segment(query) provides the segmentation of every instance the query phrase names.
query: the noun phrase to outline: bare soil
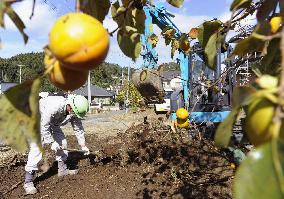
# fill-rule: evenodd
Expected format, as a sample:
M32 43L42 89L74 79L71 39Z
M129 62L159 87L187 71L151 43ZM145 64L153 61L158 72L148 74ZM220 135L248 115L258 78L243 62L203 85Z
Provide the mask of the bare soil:
M52 152L48 149L45 158L51 166L48 171L39 175L34 181L39 192L32 196L25 196L23 188L24 168L26 156L17 156L17 161L10 165L0 168L0 198L59 198L63 199L80 198L112 199L149 198L188 198L205 199L210 198L227 199L232 198L232 181L234 176L235 168L231 166L231 161L226 152L216 148L211 140L203 137L200 138L188 130L181 130L176 133L171 132L169 126L165 124L163 116L159 118L153 114L145 113L128 113L127 116L119 113L106 113L104 121L116 117L112 126L115 131L110 129L110 125L106 125L104 129L95 128L103 123L99 121L92 131L97 133L91 133L89 125L100 118L92 117L85 121L87 131L86 138L89 148L93 151L100 150L100 156L93 154L86 157L79 152L70 152L68 163L71 168L79 168L79 173L73 176L57 177L57 164L54 160ZM74 135L67 133L68 147L73 148L79 148ZM118 129L120 122L125 123ZM143 120L146 114L148 120ZM70 130L67 126L66 133Z

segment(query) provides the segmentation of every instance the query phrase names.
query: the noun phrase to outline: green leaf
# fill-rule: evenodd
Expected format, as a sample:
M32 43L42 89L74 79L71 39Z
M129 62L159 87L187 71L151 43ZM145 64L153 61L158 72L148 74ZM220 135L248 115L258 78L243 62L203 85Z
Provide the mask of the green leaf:
M215 134L214 140L216 145L216 146L223 147L227 147L230 141L232 133L233 126L240 110L240 107L234 107L226 119L221 123L219 125Z
M225 41L225 36L221 34L218 32L221 28L222 26L222 22L218 20L213 20L215 21L208 21L203 23L198 32L198 39L200 43L204 50L206 57L206 63L211 69L215 69L216 63L217 48L221 47L221 43Z
M182 51L183 50L184 53L189 54L190 50L190 44L188 36L188 34L182 33L182 34L179 39L179 47Z
M214 33L218 32L218 31L222 26L222 22L218 20L213 20L215 21L208 21L203 23L199 30L198 39L203 48L205 48L210 38Z
M241 86L243 87L238 87L234 88L232 102L232 106L235 107L239 107L248 105L253 99L253 95L256 91L257 90L251 87Z
M9 4L4 1L0 1L0 26L3 27L4 27L4 15L6 11L7 7L8 7L11 5Z
M270 198L276 199L280 199L284 198L283 190L284 182L283 176L284 166L284 144L280 141L272 141L271 143L267 143L257 148L249 153L247 157L242 163L238 169L236 175L233 188L234 198L239 199L266 199Z
M220 124L217 129L215 136L215 142L217 146L223 147L227 147L230 141L230 140L232 133L233 126L240 110L240 108L247 105L254 100L256 96L254 95L257 91L253 88L249 87L236 87L235 89L234 87L233 98L233 108L229 115L225 120L225 121Z
M134 60L140 56L142 45L140 41L140 34L136 31L138 30L129 26L127 26L118 30L117 36L117 40L120 48L125 55L131 58Z
M251 4L252 0L234 0L232 4L231 5L230 9L231 11L240 9L241 8L249 8L247 7Z
M128 7L129 3L133 0L122 0L122 3L124 7Z
M264 42L262 40L256 39L252 37L250 37L242 40L237 44L233 52L233 54L237 55L242 56L248 53L257 51L258 50L262 50L264 46ZM253 45L254 44L256 45Z
M6 142L17 150L23 152L28 148L27 140L33 140L40 145L40 120L38 100L38 96L41 80L37 79L33 81L27 81L10 89L0 96L1 107L0 110L0 137Z
M253 92L252 98L254 99L265 98L272 102L273 103L277 104L278 102L278 98L274 95L277 93L278 89L276 88L272 88L270 89L263 89L257 90L254 94Z
M118 8L120 7L119 1L118 0L116 1L115 2L111 4L111 13L112 17L116 16Z
M148 36L148 42L151 44L153 48L156 47L157 44L159 40L157 35L153 33L149 38Z
M179 8L183 5L184 1L185 0L167 0L168 3L175 7Z
M267 49L267 53L263 58L259 64L258 67L262 73L269 74L274 75L272 74L277 74L278 71L280 67L281 59L280 42L280 38L278 38L270 41Z
M96 18L100 21L102 22L105 18L106 15L108 14L111 4L109 0L80 0L80 7L81 11L90 15Z
M118 15L118 13L121 9L119 2L120 1L115 1L111 6L111 13L113 20L119 25L117 26L121 26L124 22L124 15L122 14Z
M128 11L126 16L125 25L130 26L136 29L139 33L144 34L145 26L145 22L146 16L143 10L142 10L135 8L133 10L133 8Z
M6 9L6 13L10 18L16 26L22 35L25 43L26 44L28 40L28 37L26 33L24 32L25 26L22 20L21 19L13 9L9 6L7 6ZM0 18L1 20L1 16Z
M260 8L258 8L256 15L258 21L262 22L269 18L269 15L275 10L277 6L278 0L263 0L265 1L261 4Z
M168 45L170 44L172 40L167 38L165 38L165 44Z
M214 33L209 39L205 48L206 61L208 66L212 69L214 69L216 65L217 49L217 43L218 33Z
M212 35L211 36L208 41L205 47L205 50L204 50L206 58L205 61L209 68L214 69L215 69L216 65L217 54L217 50L221 48L222 44L224 44L225 40L225 35L218 32L217 32Z
M174 40L174 35L176 31L176 30L169 26L165 27L162 31L161 34L165 41L166 46L167 45L171 44L172 40L173 38Z
M173 58L176 50L179 48L179 41L175 39L171 40L171 58Z
M259 77L263 75L263 73L262 73L257 65L258 64L252 64L251 67L252 72L257 76L255 77Z
M262 52L265 46L265 41L259 39L254 37L253 34L247 38L240 41L236 46L233 52L233 54L241 56L248 54L246 53L258 52ZM270 34L270 26L268 22L265 22L258 25L257 26L254 31L255 32L262 35L266 35Z

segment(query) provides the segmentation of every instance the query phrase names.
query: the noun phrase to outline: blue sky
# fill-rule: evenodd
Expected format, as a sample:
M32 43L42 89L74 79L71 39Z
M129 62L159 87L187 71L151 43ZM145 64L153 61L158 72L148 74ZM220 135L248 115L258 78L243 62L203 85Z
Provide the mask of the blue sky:
M25 0L21 2L13 4L16 11L26 24L26 32L29 36L29 41L25 46L21 36L14 25L13 25L6 15L5 18L6 29L0 28L0 36L2 44L2 49L0 49L0 57L7 58L20 53L33 52L40 52L47 43L48 41L48 33L56 19L60 16L68 12L72 12L74 9L74 0L47 0L47 4L42 0L37 0L34 16L30 21L29 17L31 13L32 5L32 0ZM193 27L200 25L205 20L211 19L216 17L224 21L228 20L230 16L229 7L232 0L185 0L184 6L178 9L171 6L164 0L154 0L155 3L161 2L166 6L167 10L176 15L172 20L183 32L188 32ZM132 60L123 55L118 46L115 36L111 38L111 45L109 53L106 60L107 62L114 63L124 66L128 66L129 65L137 67L141 66L142 62L140 57L135 64ZM157 47L157 51L159 54L159 63L169 62L172 61L170 57L170 48L165 46L163 39L161 37ZM116 23L108 16L104 22L104 26L110 30L115 29ZM155 33L159 35L160 31L159 29L154 27Z

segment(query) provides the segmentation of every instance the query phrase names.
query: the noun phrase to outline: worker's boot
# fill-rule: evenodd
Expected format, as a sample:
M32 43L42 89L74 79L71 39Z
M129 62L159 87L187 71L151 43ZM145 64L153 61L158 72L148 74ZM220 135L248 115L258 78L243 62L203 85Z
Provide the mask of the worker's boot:
M26 172L25 176L24 189L26 193L27 195L28 193L28 195L37 193L37 190L34 185L33 180L34 176L34 172Z
M58 176L60 177L68 175L74 175L78 173L78 170L77 169L71 170L70 171L67 167L67 164L63 161L58 161Z

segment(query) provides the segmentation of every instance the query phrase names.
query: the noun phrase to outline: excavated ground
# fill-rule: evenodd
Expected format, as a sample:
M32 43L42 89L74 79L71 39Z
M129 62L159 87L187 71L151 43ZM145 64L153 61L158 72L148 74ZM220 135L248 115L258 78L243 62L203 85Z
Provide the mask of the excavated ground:
M56 163L53 158L54 154L50 150L46 150L45 160L49 163L50 168L47 172L39 174L35 181L36 186L40 192L32 196L25 196L22 185L26 155L18 155L8 160L11 161L0 169L0 198L59 198L63 199L80 198L112 199L153 198L186 198L207 199L211 198L226 199L232 198L232 185L235 169L229 156L225 151L216 148L209 139L201 138L188 131L183 130L176 133L171 132L169 126L164 124L163 119L148 113L128 113L126 117L119 114L111 114L107 113L105 118L116 117L116 121L124 123L119 130L114 131L107 125L109 131L96 129L96 133L91 133L91 128L86 124L98 119L93 118L85 121L88 132L86 138L88 145L92 151L100 150L100 157L93 154L87 157L83 156L80 152L70 152L69 161L69 167L79 168L79 174L61 178L57 177ZM68 148L79 148L74 135L67 133ZM142 120L147 114L147 121ZM118 128L118 123L113 125ZM132 120L136 117L136 122ZM123 122L123 118L128 122Z

